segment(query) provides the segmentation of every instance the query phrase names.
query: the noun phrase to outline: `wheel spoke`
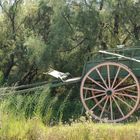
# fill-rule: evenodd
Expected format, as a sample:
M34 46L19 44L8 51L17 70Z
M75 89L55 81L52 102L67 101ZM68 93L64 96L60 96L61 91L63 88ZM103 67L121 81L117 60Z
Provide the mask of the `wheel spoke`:
M104 94L101 94L87 98L84 99L85 101L99 97L106 95L106 93L102 93Z
M119 100L130 108L133 109L133 107L126 102L117 96L115 94L114 97L115 97Z
M92 91L96 91L100 93L101 92L106 92L103 90L95 89L93 88L83 87L83 89Z
M134 84L132 85L131 85L121 88L115 90L115 92L122 91L124 91L126 89L133 88L131 87L136 87L138 85Z
M108 85L110 89L110 72L109 65L107 65L107 69L108 81Z
M128 89L125 90L132 93L136 93L137 95L137 91L132 90Z
M105 110L107 102L108 102L108 96L104 104L101 114L100 113L100 118L102 118L102 116Z
M118 109L123 117L125 116L122 110L118 104L114 97L112 97Z
M125 94L119 93L115 93L115 94L128 97L137 99L137 96L131 95L124 93Z
M86 90L86 92L84 94L84 98L88 97L87 96L88 90Z
M93 106L90 110L91 111L102 102L108 97L106 96L102 98L98 103Z
M120 81L119 84L118 84L113 88L115 89L125 81L130 75L130 73Z
M113 88L116 81L119 73L120 71L120 67L119 67L116 74L113 82L111 87Z
M99 70L97 68L96 70L99 76L103 82L106 87L107 89L108 87L106 83Z
M112 103L112 97L110 97L110 106L111 116L111 120L113 120L113 116Z
M101 87L101 88L106 90L107 89L100 84L91 78L92 77L87 76L87 78L97 85Z
M137 99L137 96L134 96L134 95L129 95L129 94L127 94L126 92L123 91L123 94L122 93L114 93L118 95L123 96L123 97L129 97L130 99L133 100L135 103L137 100L134 100ZM134 99L134 98L136 98Z

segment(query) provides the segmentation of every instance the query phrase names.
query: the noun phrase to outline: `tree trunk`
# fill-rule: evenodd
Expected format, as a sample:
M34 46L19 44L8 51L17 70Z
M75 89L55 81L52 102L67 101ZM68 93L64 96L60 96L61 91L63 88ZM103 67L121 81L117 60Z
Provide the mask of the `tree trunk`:
M119 32L119 15L117 14L115 14L114 21L114 34L118 34Z
M33 79L37 74L37 69L33 64L28 71L27 74L26 72L18 83L18 85L29 84L30 84Z
M9 75L11 70L14 65L14 54L11 54L10 57L9 62L7 64L6 69L4 73L4 81L8 80Z
M139 40L140 27L140 26L138 26L135 24L133 28L135 28L133 30L135 38L138 40Z

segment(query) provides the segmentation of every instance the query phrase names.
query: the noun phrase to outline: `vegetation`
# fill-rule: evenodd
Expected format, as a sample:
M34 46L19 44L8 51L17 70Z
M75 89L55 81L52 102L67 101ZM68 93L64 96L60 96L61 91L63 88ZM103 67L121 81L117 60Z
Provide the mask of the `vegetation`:
M118 0L114 1L108 0L87 0L61 0L57 1L53 0L31 0L0 0L0 7L1 9L0 16L0 81L1 85L19 85L32 83L38 81L49 80L42 73L46 71L51 67L66 72L70 72L73 76L77 76L81 75L86 55L89 53L99 49L104 49L113 48L120 44L126 47L133 47L139 45L140 27L139 1L135 0L124 0L122 1Z
M80 117L82 114L82 110L83 108L79 99L78 99L79 94L74 97L72 94L72 89L73 89L74 91L74 87L70 87L72 88L71 90L70 88L68 93L65 87L58 92L57 95L54 90L54 92L49 90L48 87L43 87L43 89L40 89L35 91L31 91L27 93L23 93L20 95L16 95L16 92L12 91L9 92L4 94L11 94L7 97L6 97L2 100L1 101L1 107L0 109L2 114L10 114L19 118L22 117L20 118L26 119L34 117L38 117L46 124L51 125L55 125L55 124L68 122L71 123L71 121L76 119Z
M24 91L25 92L11 90L5 91L3 87L11 86L11 87L30 84L38 82L46 81L50 82L52 79L42 73L52 68L66 72L70 72L72 76L81 76L84 62L90 58L87 54L102 49L114 48L118 45L123 45L127 48L136 46L139 47L140 43L140 1L136 0L0 0L0 85L1 89L0 94L0 139L8 140L9 139L58 139L85 139L120 139L122 140L126 138L126 132L128 135L128 140L134 138L139 140L139 131L138 124L126 125L101 125L103 124L95 125L83 120L77 121L81 123L72 124L77 120L85 115L82 105L79 98L79 84L63 86L56 88L51 88L44 86L34 90ZM131 120L137 120L137 116L132 116ZM66 123L71 124L71 125L60 126ZM48 126L53 126L57 124L58 126L48 128ZM89 118L84 119L89 120Z
M33 118L30 120L23 120L25 119L20 120L16 118L16 119L12 117L5 116L3 121L2 119L2 126L2 127L0 131L0 139L3 140L20 140L18 139L25 140L40 140L38 139L45 140L94 140L113 140L111 139L120 140L139 140L140 138L140 133L139 122L131 124L100 124L95 124L87 121L87 123L83 117L80 118L79 122L74 122L70 125L58 125L53 127L49 127L42 123L40 119L41 118ZM5 123L3 123L4 120Z

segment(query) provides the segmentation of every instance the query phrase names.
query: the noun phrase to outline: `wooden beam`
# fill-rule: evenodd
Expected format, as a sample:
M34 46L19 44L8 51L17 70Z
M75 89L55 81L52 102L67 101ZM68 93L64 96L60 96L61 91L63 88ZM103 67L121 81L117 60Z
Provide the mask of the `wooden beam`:
M133 58L122 55L115 53L105 51L101 50L98 52L101 53L111 55L116 56L120 58L122 58L133 61L138 62L140 63L140 60Z

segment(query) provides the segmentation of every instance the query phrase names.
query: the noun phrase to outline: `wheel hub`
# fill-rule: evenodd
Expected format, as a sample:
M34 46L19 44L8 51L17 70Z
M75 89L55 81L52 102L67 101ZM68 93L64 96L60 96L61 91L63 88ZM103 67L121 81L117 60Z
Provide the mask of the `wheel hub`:
M106 92L107 97L108 96L112 96L114 92L113 89L107 89Z

